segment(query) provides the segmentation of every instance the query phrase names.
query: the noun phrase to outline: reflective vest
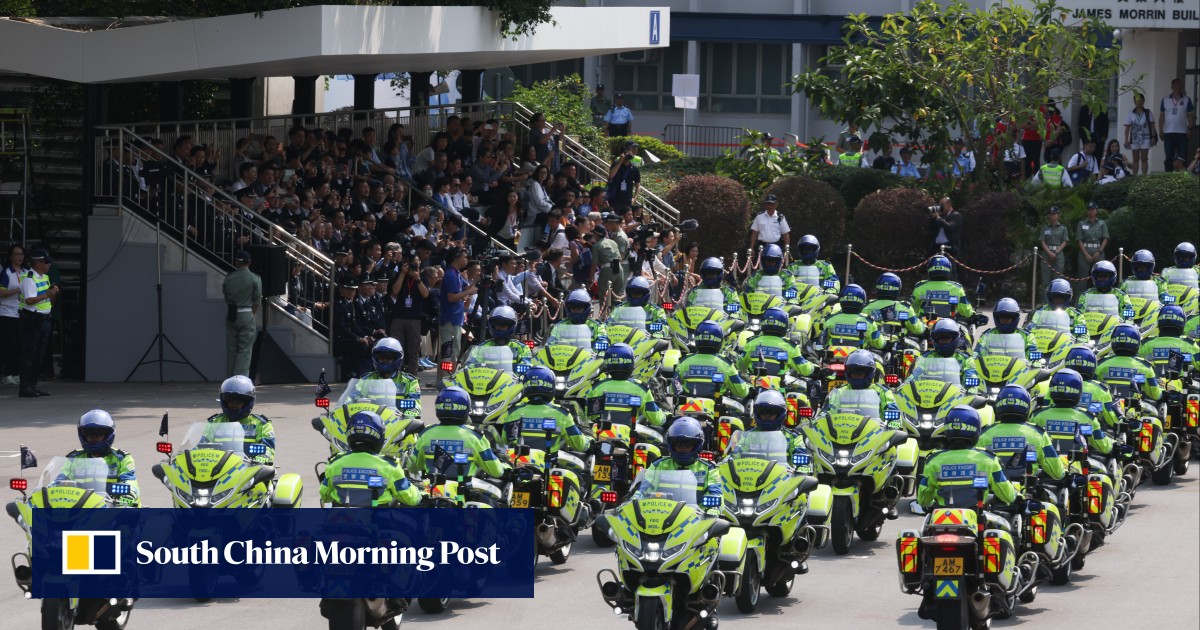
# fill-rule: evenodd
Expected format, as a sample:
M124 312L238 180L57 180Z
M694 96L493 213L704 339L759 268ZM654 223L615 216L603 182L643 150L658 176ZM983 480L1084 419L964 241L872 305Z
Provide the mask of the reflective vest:
M1049 164L1045 164L1040 168L1040 172L1043 183L1049 186L1056 187L1061 187L1063 176L1066 168L1061 165Z
M43 275L39 278L31 271L26 273L24 277L32 278L35 282L37 292L33 295L21 295L22 307L27 310L31 309L40 314L46 315L50 314L52 307L52 301L48 299L40 301L32 305L25 304L24 300L29 298L43 295L50 289L51 285L48 275Z
M839 158L839 163L845 166L860 167L863 157L861 153L855 153L847 152L840 155Z

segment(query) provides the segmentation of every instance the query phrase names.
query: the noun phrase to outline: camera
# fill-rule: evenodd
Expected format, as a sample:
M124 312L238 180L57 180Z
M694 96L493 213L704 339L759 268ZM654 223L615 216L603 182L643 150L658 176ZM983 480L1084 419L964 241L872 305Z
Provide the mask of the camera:
M941 212L943 209L943 205L937 204L938 205L929 206L927 209L930 214L935 214Z

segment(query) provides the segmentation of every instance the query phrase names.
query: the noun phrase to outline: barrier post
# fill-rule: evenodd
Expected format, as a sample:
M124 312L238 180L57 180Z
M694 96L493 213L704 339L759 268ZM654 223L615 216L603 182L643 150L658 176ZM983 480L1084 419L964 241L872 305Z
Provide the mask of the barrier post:
M845 272L845 284L850 284L850 270L851 260L853 249L852 243L847 245L846 263Z
M1031 312L1036 311L1037 286L1038 256L1038 247L1033 247L1031 283L1030 289L1031 291Z
M1124 254L1124 249L1122 246L1119 250L1118 259L1118 275L1117 284L1119 285L1123 280L1123 265L1125 257Z

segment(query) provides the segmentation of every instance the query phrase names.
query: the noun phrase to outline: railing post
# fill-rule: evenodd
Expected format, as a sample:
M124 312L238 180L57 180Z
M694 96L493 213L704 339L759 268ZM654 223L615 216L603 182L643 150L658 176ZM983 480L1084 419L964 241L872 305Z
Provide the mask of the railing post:
M853 251L853 247L852 244L848 244L847 249L845 273L845 279L844 284L850 284L850 271L851 259Z
M184 175L183 205L182 203L183 220L180 222L181 242L181 269L187 272L188 264L188 248L187 244L188 240L188 231L189 203L191 195L189 193L190 187L187 180L190 178L190 173L185 170Z
M1031 312L1036 310L1037 294L1037 284L1038 258L1038 247L1033 247L1032 265L1031 284L1030 288L1031 292Z
M1118 284L1123 281L1123 265L1125 257L1124 254L1124 248L1120 247L1118 250Z

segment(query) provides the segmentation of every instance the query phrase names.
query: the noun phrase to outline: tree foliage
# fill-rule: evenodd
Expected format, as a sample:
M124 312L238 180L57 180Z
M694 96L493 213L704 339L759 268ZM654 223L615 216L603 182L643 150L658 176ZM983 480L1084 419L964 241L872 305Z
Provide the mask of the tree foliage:
M769 187L781 178L806 174L824 161L824 154L820 150L814 151L789 144L779 150L763 142L764 132L745 128L743 135L739 136L740 148L727 150L717 161L717 173L735 179L745 187L749 195L755 200ZM812 146L822 146L818 143Z
M696 219L700 226L688 234L689 240L698 244L703 256L728 256L746 245L749 230L750 206L744 190L735 180L710 174L686 177L666 195L666 201L679 210L681 217Z
M1050 0L1035 0L1032 7L1005 0L981 11L960 0L943 5L933 0L920 0L909 13L888 14L876 29L865 14L849 15L843 46L832 48L821 64L842 66L843 77L835 77L822 67L794 77L792 88L803 93L829 118L856 124L863 129L875 129L868 142L875 147L904 141L924 147L949 147L952 137L961 135L980 160L982 173L989 151L988 140L999 120L1019 127L1032 119L1038 129L1046 129L1043 107L1050 93L1086 105L1093 111L1107 110L1110 78L1120 76L1130 63L1119 59L1119 47L1101 47L1098 40L1109 28L1096 18L1069 19L1068 12ZM949 162L948 152L934 150L933 165ZM1136 86L1136 81L1121 88L1123 93ZM996 178L989 184L998 188L1001 182Z
M542 112L549 124L561 122L565 124L567 134L576 137L584 145L595 150L604 143L598 128L593 125L591 112L587 104L587 95L591 93L589 86L576 74L565 76L536 82L529 86L524 86L518 82L512 91L511 100L521 104L533 113Z

